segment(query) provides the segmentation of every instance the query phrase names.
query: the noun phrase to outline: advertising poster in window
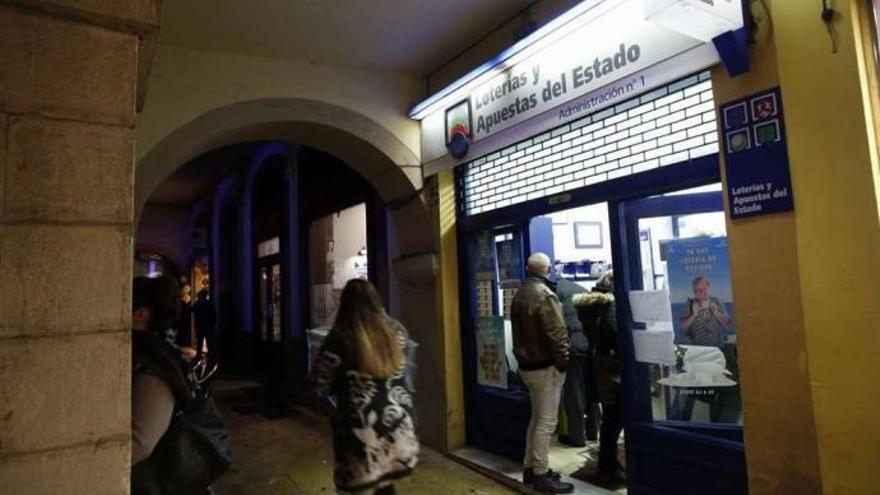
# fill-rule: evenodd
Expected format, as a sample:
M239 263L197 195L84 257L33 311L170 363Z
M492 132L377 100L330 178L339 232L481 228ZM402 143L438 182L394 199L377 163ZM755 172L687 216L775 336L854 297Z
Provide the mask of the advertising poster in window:
M332 325L342 291L348 280L356 278L368 279L368 269L366 223L366 207L363 203L314 220L309 227L309 256L311 307L310 321L313 328Z
M501 241L497 241L496 245L498 253L498 264L499 278L502 288L518 288L521 282L523 263L520 257L520 252L518 244L512 239L508 239Z
M676 344L718 347L735 341L734 307L730 282L730 267L727 237L697 237L666 242L670 296Z
M495 278L493 248L493 239L489 231L481 231L475 238L473 246L473 265L476 295L476 314L480 317L490 317L494 315L494 298L493 293Z
M476 356L477 362L477 381L481 385L506 389L508 369L506 357L506 348L504 326L504 320L499 316L477 318L476 344L477 350Z
M501 295L502 313L507 321L510 319L510 309L512 302L521 283L523 268L523 262L521 259L519 243L513 238L495 242L498 253L498 262L499 282L501 289Z
M490 273L494 278L494 266L493 247L492 245L493 239L489 231L481 231L476 238L476 261L474 267L474 271L477 273Z

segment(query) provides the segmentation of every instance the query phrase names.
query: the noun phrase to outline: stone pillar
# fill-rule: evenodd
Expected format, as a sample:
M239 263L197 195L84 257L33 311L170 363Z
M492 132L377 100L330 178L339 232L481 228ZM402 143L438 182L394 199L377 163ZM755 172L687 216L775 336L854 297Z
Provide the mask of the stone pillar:
M392 220L395 224L399 254L392 262L392 273L400 288L400 310L396 316L405 324L411 338L419 344L416 360L415 386L416 396L417 433L422 442L436 449L446 450L446 400L444 386L444 335L437 312L437 299L435 279L438 269L438 261L430 230L431 214L423 198L417 198L392 209Z
M153 39L158 27L158 6L155 0L96 2L78 0L0 1L0 488L4 494L127 494L130 457L130 281L132 270L132 230L134 127L141 39Z

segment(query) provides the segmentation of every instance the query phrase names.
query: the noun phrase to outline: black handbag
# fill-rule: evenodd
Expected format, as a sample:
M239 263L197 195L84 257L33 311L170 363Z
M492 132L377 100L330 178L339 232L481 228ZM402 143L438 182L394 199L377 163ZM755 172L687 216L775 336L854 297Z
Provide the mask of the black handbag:
M205 489L230 467L232 461L229 437L217 407L212 398L198 393L184 408L176 410L168 430L160 441L151 457L164 490L171 493L188 493Z

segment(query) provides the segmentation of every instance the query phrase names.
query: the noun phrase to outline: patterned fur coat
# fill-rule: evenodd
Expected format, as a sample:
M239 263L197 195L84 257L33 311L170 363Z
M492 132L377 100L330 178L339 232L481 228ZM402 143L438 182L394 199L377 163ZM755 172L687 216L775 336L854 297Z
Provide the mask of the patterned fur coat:
M334 481L337 488L347 492L369 492L387 482L409 475L417 464L419 450L419 443L415 434L413 397L405 384L405 362L389 379L379 379L353 369L352 364L354 360L353 337L344 330L329 332L313 368L312 382L318 394L324 396L335 395L337 399L337 410L332 419L333 443L335 460ZM396 332L401 350L406 353L407 333L403 325L393 319L389 321Z

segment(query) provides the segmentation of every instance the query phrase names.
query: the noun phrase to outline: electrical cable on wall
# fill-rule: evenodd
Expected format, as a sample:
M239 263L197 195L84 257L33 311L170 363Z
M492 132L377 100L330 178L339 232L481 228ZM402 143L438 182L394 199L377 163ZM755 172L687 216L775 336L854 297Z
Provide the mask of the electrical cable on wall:
M751 43L758 43L757 37L757 33L760 32L764 33L762 37L764 41L769 40L773 35L773 29L774 29L772 16L769 8L767 5L766 0L750 0L750 4L758 4L763 12L763 16L754 15L754 8L752 8L752 24L750 27L752 34ZM761 25L766 22L766 30L761 30Z
M766 3L766 0L759 0L759 1L765 12L767 20L768 26L768 36L772 36L773 32L773 21L771 13L769 8Z
M836 54L838 50L838 36L833 24L833 20L835 19L837 12L831 5L831 0L822 0L822 7L821 18L825 25L831 41L832 47L832 53Z

